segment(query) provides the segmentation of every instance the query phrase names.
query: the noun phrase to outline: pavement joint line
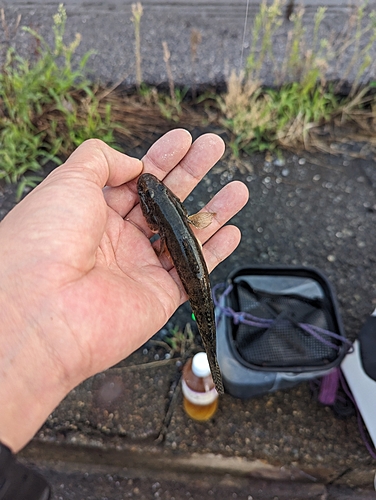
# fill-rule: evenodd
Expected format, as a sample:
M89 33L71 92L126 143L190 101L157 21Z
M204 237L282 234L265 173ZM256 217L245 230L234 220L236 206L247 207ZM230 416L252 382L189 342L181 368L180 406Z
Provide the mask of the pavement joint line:
M298 494L301 500L314 498L327 499L327 486L301 471L296 472L296 477L292 478L290 471L264 463L260 460L250 462L239 457L226 457L210 454L201 455L193 454L189 457L153 457L147 466L139 459L133 462L134 453L126 452L126 463L99 463L97 457L93 458L92 454L93 450L87 450L84 455L81 450L78 458L76 450L70 454L77 460L70 461L56 453L51 452L51 446L43 459L34 458L35 448L40 448L40 444L33 444L21 454L21 461L32 465L41 471L53 471L68 474L83 473L83 464L85 464L85 473L91 475L102 474L130 478L158 478L161 473L164 481L171 480L183 484L191 484L192 480L198 480L202 483L207 483L208 488L213 484L241 487L254 490L269 489L284 494L278 498L284 499L291 498L297 487L303 492ZM106 451L100 450L101 457L106 456ZM212 461L212 466L208 468L208 461Z
M158 481L171 482L176 486L189 489L195 484L200 484L201 491L208 490L215 485L220 488L229 488L233 487L249 493L257 493L257 499L303 500L309 499L326 500L371 500L375 498L375 493L368 489L351 489L343 485L328 484L318 481L313 481L312 477L301 475L294 480L282 477L266 477L258 475L247 474L239 475L228 469L210 470L200 468L193 470L188 469L186 457L180 461L181 468L173 468L166 460L162 460L159 467L146 467L142 464L138 463L122 465L99 463L95 460L90 463L85 463L85 472L82 467L84 462L61 460L56 456L35 460L31 460L24 457L21 460L32 465L43 474L51 475L51 473L58 474L54 484L55 488L63 481L69 481L69 476L74 478L79 474L84 474L95 482L95 478L103 476L130 481L152 481L154 485L159 485ZM215 459L225 463L229 462L229 458L216 456ZM208 460L208 456L201 456L199 460ZM230 458L230 462L241 462L241 461Z
M271 464L259 459L249 460L243 457L229 457L212 453L193 453L178 456L174 454L164 452L160 446L141 447L133 445L121 450L112 448L104 449L92 446L61 444L55 444L32 441L19 455L21 459L29 463L42 464L54 464L52 468L63 466L69 469L79 468L82 472L82 466L91 469L104 467L112 470L139 469L152 475L159 471L182 474L204 476L208 474L215 476L231 475L240 479L245 478L262 479L268 481L281 481L308 485L317 484L324 484L323 477L319 469L311 470L301 468L297 465L284 466ZM349 473L349 468L339 475L333 470L332 479L326 484L331 485L336 484L337 477L342 477Z

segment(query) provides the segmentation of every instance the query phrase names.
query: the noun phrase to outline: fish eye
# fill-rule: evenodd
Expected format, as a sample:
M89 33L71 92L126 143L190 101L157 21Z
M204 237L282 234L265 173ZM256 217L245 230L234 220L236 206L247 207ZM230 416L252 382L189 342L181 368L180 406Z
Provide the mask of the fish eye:
M155 196L155 193L153 189L149 189L149 195L152 200Z

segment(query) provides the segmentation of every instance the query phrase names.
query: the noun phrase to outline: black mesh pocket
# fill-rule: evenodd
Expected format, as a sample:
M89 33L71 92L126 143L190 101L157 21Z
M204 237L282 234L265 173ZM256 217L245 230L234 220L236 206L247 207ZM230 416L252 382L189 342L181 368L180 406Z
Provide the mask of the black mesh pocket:
M238 280L234 285L232 296L233 308L246 314L246 319L233 326L233 337L235 347L240 357L246 362L259 367L272 368L278 368L315 367L324 366L336 360L341 345L341 341L330 336L331 332L337 333L327 306L325 299L311 299L297 295L274 294L254 289L246 280Z

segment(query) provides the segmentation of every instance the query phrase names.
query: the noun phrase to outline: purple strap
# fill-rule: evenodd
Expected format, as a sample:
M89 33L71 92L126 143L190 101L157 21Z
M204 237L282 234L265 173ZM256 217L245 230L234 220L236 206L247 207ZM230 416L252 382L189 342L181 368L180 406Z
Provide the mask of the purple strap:
M337 391L339 387L340 379L339 368L334 368L336 369L331 370L328 374L321 378L321 382L320 391L318 397L319 402L325 405L333 405L337 398Z

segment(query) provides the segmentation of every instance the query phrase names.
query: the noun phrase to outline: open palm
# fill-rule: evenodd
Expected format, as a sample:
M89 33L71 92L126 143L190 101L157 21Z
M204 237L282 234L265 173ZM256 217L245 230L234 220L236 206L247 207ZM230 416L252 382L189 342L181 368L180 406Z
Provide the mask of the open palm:
M162 327L179 305L187 299L172 263L164 256L158 257L149 241L151 234L142 215L137 196L137 178L141 171L154 173L182 200L186 197L204 175L221 157L224 148L222 140L214 134L203 135L192 144L190 133L178 129L168 133L152 146L142 161L124 155L95 140L87 141L74 152L66 163L52 172L44 181L10 212L0 225L0 266L1 289L7 296L8 311L3 322L5 339L0 350L0 365L14 371L16 364L7 364L10 352L17 353L17 362L23 366L27 360L29 371L26 376L32 378L33 364L44 365L46 373L53 372L62 389L55 397L55 403L82 380L114 364L131 353ZM217 214L208 228L196 231L210 271L235 249L240 240L240 231L234 226L221 226L247 202L247 188L241 182L233 182L223 188L204 209Z

